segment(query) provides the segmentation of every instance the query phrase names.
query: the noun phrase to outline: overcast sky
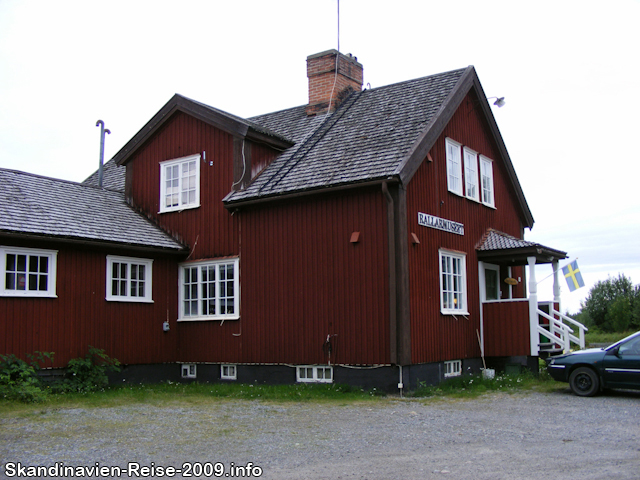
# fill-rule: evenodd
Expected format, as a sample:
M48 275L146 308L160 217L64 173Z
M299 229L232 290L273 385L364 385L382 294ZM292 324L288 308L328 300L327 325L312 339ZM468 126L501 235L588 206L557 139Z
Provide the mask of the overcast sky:
M563 310L576 311L595 282L623 273L640 284L640 174L639 123L640 107L640 0L576 1L411 1L341 0L340 5L340 51L353 54L364 67L364 83L374 87L474 65L487 96L505 96L507 106L493 111L536 222L525 238L568 253L577 259L587 287L571 293L562 283ZM80 182L98 168L100 131L95 122L101 118L112 133L106 137L105 156L108 161L176 92L244 118L307 103L306 56L338 47L337 0L135 1L0 0L0 166ZM541 297L552 298L550 278L539 284ZM550 265L538 269L538 281L552 273Z

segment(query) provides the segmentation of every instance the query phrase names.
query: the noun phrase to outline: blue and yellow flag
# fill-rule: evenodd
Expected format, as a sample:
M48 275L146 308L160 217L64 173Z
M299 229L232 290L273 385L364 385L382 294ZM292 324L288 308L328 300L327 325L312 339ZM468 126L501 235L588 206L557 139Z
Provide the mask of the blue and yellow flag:
M561 269L567 281L568 286L570 291L572 292L579 288L584 287L585 285L576 260Z

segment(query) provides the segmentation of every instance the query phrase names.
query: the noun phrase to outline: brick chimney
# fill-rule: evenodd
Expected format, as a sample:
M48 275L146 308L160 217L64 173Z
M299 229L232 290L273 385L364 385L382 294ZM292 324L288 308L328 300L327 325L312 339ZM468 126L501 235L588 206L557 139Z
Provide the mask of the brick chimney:
M307 74L309 81L309 103L306 108L307 115L314 115L326 112L329 108L333 111L350 92L362 90L363 81L363 66L357 62L357 58L350 54L344 55L333 49L313 55L307 56ZM336 62L339 70L336 79Z

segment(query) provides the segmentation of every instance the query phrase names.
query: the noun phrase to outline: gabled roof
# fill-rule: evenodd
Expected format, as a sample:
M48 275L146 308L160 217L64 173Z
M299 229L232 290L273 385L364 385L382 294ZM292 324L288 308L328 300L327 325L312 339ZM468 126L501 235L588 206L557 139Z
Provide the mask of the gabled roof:
M486 99L474 67L465 68L351 94L334 113L309 118L305 113L305 106L252 118L251 121L297 142L275 160L243 190L230 193L224 200L227 207L284 197L284 196L376 181L394 181L408 183L468 92L474 88L479 98ZM480 104L502 157L525 220L525 225L531 227L533 219L489 105L486 100Z
M175 113L179 111L188 114L235 136L262 142L281 149L290 147L294 142L285 137L253 122L244 119L177 94L175 94L151 120L128 142L120 150L112 159L118 165L124 165L137 149L142 145Z
M48 237L64 241L102 243L137 248L182 252L185 247L143 216L132 209L125 201L123 193L88 185L5 169L0 169L0 234L18 237Z
M488 229L483 237L476 246L478 254L478 259L483 261L505 263L513 265L527 265L527 257L533 256L536 257L536 263L542 264L567 258L567 253L562 251L556 250L537 243L524 240L493 229Z

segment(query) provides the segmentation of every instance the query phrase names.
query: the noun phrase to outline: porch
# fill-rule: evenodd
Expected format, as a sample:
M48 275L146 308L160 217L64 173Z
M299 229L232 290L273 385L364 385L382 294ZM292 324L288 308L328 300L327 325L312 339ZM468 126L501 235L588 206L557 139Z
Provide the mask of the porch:
M559 261L568 257L566 253L532 242L525 241L494 230L489 230L477 247L479 261L481 329L480 335L482 352L485 357L515 357L522 356L543 357L564 352L576 347L584 349L586 327L560 312L560 294ZM548 264L552 267L547 278L552 277L553 301L538 302L538 288L542 282L537 282L535 265ZM523 278L511 274L518 267L522 270ZM525 282L528 286L528 296L525 288L511 288Z

